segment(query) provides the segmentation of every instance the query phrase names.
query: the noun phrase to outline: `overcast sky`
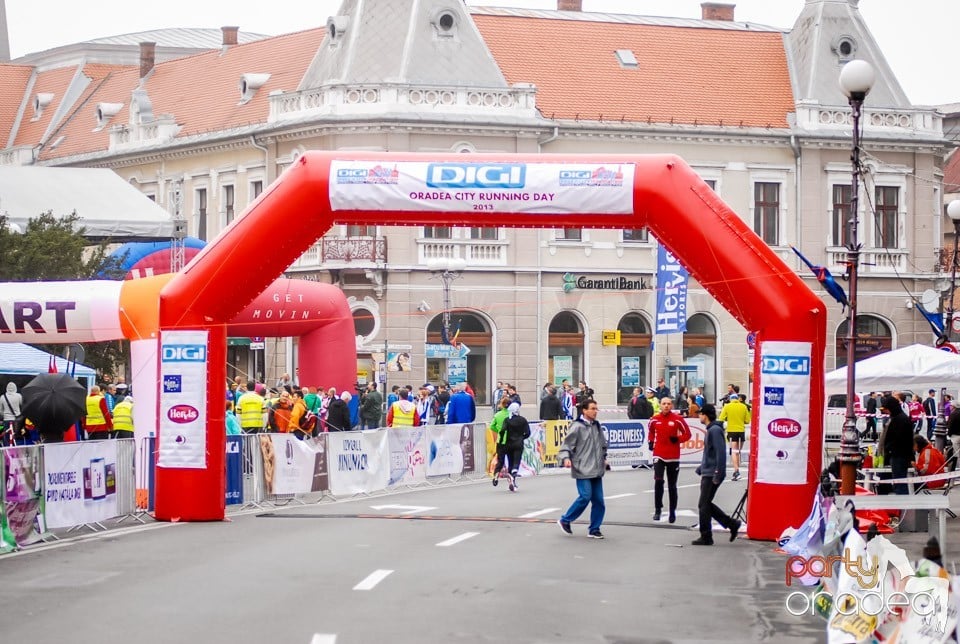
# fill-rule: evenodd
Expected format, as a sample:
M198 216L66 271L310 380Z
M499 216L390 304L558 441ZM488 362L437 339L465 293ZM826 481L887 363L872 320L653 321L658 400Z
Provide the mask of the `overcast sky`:
M12 57L84 40L165 27L213 27L235 25L244 30L274 35L324 25L328 16L337 12L341 0L281 0L274 2L253 2L233 0L163 0L151 3L139 3L128 0L45 0L39 3L31 0L5 0ZM860 10L911 101L916 104L935 104L960 102L960 74L951 71L958 47L951 44L960 18L960 0L859 0ZM701 16L700 0L583 0L583 10L694 18ZM736 20L790 28L807 0L727 0L736 4ZM556 8L556 0L467 0L470 5L493 5L534 8Z

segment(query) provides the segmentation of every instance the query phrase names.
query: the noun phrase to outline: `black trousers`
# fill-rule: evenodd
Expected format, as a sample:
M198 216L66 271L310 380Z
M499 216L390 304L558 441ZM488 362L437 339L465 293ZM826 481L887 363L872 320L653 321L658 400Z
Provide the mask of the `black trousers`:
M514 473L518 471L523 449L523 443L519 445L509 445L497 444L497 464L494 470L494 477L496 477L505 466L505 461L509 461L509 467L507 471L510 473Z
M664 474L666 474L669 502L669 512L675 512L678 504L678 492L677 485L680 466L679 462L667 462L657 459L654 463L654 476L655 480L654 497L656 511L661 511L663 507L664 479Z
M699 528L702 538L707 541L713 541L711 522L714 519L723 526L729 529L733 526L734 520L722 511L713 501L720 484L714 484L712 477L701 477L700 495L698 503L699 517Z

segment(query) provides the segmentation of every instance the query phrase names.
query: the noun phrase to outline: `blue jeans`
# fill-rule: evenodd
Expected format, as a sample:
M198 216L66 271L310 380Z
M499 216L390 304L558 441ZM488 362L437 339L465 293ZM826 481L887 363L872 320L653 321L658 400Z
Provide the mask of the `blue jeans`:
M578 493L578 497L560 520L568 524L574 522L584 511L589 503L591 506L589 532L599 531L605 512L605 506L602 482L602 477L588 479L575 479Z

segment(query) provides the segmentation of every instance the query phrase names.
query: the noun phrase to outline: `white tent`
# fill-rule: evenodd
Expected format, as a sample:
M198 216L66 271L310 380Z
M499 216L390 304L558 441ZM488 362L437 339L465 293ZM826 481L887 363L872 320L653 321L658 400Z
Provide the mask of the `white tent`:
M0 343L0 381L6 380L3 375L28 375L33 376L48 372L50 355L43 351L22 343ZM94 369L84 365L76 364L75 376L79 378L87 378L90 384L96 384ZM67 361L61 357L55 357L57 368L60 373L65 373L67 369Z
M855 370L856 392L875 391L891 391L906 389L916 392L925 392L930 389L938 390L943 387L952 390L960 389L960 355L927 346L916 344L868 358L857 362ZM825 387L827 393L842 393L846 391L847 369L845 367L826 374Z

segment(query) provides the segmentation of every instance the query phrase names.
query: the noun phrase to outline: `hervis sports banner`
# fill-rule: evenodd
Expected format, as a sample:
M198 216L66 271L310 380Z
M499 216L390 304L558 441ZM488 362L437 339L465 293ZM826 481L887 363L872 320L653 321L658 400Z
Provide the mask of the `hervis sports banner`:
M116 480L117 456L117 445L115 441L86 441L58 444L48 444L44 446L45 520L48 528L71 527L105 520L118 515Z
M596 164L584 163L399 162L393 161L334 160L331 164L329 195L332 210L439 212L497 212L543 214L633 214L633 189L635 165L631 163Z
M386 488L390 474L390 456L388 444L388 435L386 430L369 430L358 432L330 432L326 434L327 439L330 491L335 495L343 495L367 493Z

